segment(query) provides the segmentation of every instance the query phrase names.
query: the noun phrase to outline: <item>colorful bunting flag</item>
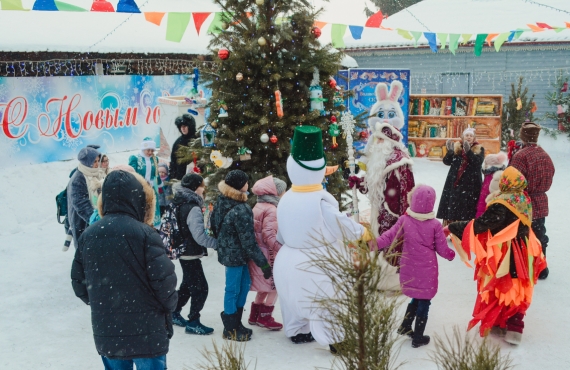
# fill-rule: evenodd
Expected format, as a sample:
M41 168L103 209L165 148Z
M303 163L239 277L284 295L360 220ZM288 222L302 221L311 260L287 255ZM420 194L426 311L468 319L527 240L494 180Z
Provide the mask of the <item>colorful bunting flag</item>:
M367 21L365 25L365 27L369 27L378 28L380 27L383 19L383 15L381 11L378 11L378 12L372 15Z
M357 40L361 39L362 34L364 27L360 26L358 26L350 25L349 28L350 31L353 39Z
M488 34L477 34L475 42L474 52L475 56L480 56L486 39L488 36Z
M314 22L314 26L315 26L321 29L322 30L327 24L327 22L317 21Z
M445 49L447 41L448 35L449 34L443 33L437 33L437 37L440 43L442 51L444 49Z
M105 0L94 0L92 4L91 11L100 12L115 12L115 11L112 4Z
M415 45L414 45L417 49L417 43L419 39L422 35L422 32L416 31L410 31L414 39Z
M455 55L455 51L458 49L460 34L450 34L449 37L449 49L452 54Z
M207 31L207 33L212 34L218 34L222 32L222 25L224 22L224 13L222 12L216 12L214 18Z
M345 46L344 39L344 35L346 31L347 27L347 25L341 24L332 24L331 35L331 42L334 48L344 48Z
M517 29L515 32L514 36L514 40L516 40L520 38L520 37L525 31L521 29Z
M179 43L182 39L183 36L190 21L191 13L189 12L170 12L168 14L167 21L166 40Z
M544 31L544 28L542 28L532 24L527 24L532 31L533 32L540 32Z
M58 9L54 1L55 0L36 0L34 3L32 10L41 11L58 11Z
M59 11L81 12L86 12L89 10L74 5L59 1L55 0L55 3Z
M508 40L506 41L511 42L512 42L513 39L515 35L515 31L511 31L510 35L508 36Z
M562 31L568 29L564 27L556 27L555 30L556 33L558 33Z
M549 25L545 23L537 22L536 25L541 28L546 29L552 29L554 28Z
M146 20L149 22L159 26L161 25L161 22L163 18L166 13L162 12L145 12L144 15Z
M20 0L0 0L1 9L4 10L29 10L23 8L22 1Z
M494 42L496 51L499 52L500 49L504 42L510 37L511 33L507 32L506 33L502 33L498 35Z
M494 38L500 34L496 33L491 33L493 34L488 34L488 35L485 41L486 41L489 46L492 46L491 43Z
M427 32L423 32L424 36L427 40L431 50L433 51L431 52L437 53L438 49L437 48L436 34L435 33Z
M462 39L462 42L460 42L464 45L467 44L470 40L472 36L472 34L463 34L461 35Z
M570 22L565 22L566 28L570 28Z
M196 13L192 13L193 18L196 30L198 35L200 34L200 30L204 22L208 17L211 13L212 12L198 12Z
M118 4L117 5L117 12L130 13L141 13L140 10L134 0L119 0Z
M397 28L397 30L396 28L398 34L408 40L412 40L413 38L409 31Z

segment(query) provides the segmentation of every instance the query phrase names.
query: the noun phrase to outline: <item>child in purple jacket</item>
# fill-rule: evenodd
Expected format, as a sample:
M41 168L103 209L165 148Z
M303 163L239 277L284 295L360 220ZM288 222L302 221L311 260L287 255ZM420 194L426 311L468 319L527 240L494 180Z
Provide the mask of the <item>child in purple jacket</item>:
M425 185L416 185L408 195L410 206L405 214L401 216L393 227L376 239L378 250L390 247L395 240L403 239L403 246L400 271L400 283L403 293L412 299L407 308L405 317L398 330L399 334L406 335L412 338L412 347L416 348L429 343L431 337L423 335L426 327L430 303L431 299L436 295L438 287L438 263L436 253L451 261L455 256L455 252L448 247L441 223L436 219L433 211L436 198L436 192L432 187ZM412 332L412 325L415 318L415 327Z

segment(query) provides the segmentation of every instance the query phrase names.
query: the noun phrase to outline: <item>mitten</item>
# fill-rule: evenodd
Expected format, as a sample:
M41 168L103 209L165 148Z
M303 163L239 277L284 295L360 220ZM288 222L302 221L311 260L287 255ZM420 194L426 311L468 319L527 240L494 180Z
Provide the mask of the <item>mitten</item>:
M450 235L449 227L447 226L443 228L444 235L447 237Z
M267 279L271 278L272 274L272 270L270 265L268 264L264 266L261 269L263 273L264 278Z
M471 147L472 146L468 143L470 142L464 141L463 144L463 148L466 153L470 151Z
M446 142L446 146L448 151L453 151L453 147L454 145L452 140L450 139L449 138Z

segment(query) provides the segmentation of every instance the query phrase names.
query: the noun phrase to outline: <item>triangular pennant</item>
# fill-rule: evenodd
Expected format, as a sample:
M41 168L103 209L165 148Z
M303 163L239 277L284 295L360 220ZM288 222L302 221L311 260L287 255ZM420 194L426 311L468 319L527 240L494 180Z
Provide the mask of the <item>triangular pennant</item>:
M423 32L424 36L427 40L431 50L433 51L431 52L437 53L438 49L437 48L436 34L435 33L427 32Z
M358 26L350 25L349 28L350 31L353 38L353 39L358 40L360 40L364 29L364 27L360 26Z
M117 5L117 12L128 13L141 13L141 12L134 0L119 0L119 1Z
M412 40L413 38L409 31L397 28L397 33L404 38L408 40Z
M437 37L440 43L441 47L441 49L445 49L447 42L448 34L444 33L437 33Z
M147 21L159 26L160 26L161 22L163 18L166 13L162 12L145 12L144 14L145 18Z
M222 24L224 23L223 18L223 12L216 12L214 18L207 31L208 34L218 34L222 32Z
M196 30L198 35L200 34L200 30L204 22L208 17L211 13L212 12L195 12L197 13L192 13L192 15Z
M558 33L562 31L568 29L564 27L556 27L555 30L556 33Z
M189 12L169 12L168 14L167 21L166 40L174 42L180 42L183 36L190 21L191 13Z
M455 51L457 50L459 43L460 34L450 34L449 37L449 49L451 53L455 55Z
M527 24L527 27L528 25L530 29L534 32L540 32L544 31L544 28L542 28L532 24Z
M115 9L114 9L112 4L105 0L94 0L92 4L91 11L98 12L115 12Z
M472 36L472 34L462 34L461 36L462 40L461 44L465 45L466 44L469 42Z
M536 22L536 25L541 28L548 29L552 29L554 28L547 24L546 23Z
M314 27L315 26L321 29L321 31L326 24L327 26L327 22L317 21L315 21L314 23Z
M421 36L422 36L422 32L416 31L410 31L410 32L414 39L415 45L415 47L417 47L417 43Z
M331 42L333 47L336 48L344 48L345 46L344 39L344 35L346 31L347 27L347 25L341 24L332 24L331 35Z
M477 34L475 42L474 52L475 56L480 56L482 52L483 47L488 34Z
M378 28L380 27L383 19L383 15L381 11L378 11L378 12L372 15L367 21L365 25L365 27L369 27Z
M59 1L55 0L55 6L56 4L58 10L61 11L80 12L86 12L89 10L74 5Z
M496 38L494 42L496 51L499 52L500 49L504 42L509 38L511 33L507 32L506 33L502 33Z
M512 42L515 35L515 31L511 31L509 37L508 35L508 40L506 41L511 42Z
M1 10L29 10L24 8L22 4L22 0L0 0Z
M32 10L41 11L58 11L58 9L54 1L55 0L36 0L34 3Z
M520 29L519 29L515 31L514 40L516 40L520 38L521 36L525 31Z
M493 34L488 34L488 35L485 41L486 41L489 46L492 46L491 43L493 39L499 35L498 33L491 33Z
M566 28L570 28L570 22L565 22Z

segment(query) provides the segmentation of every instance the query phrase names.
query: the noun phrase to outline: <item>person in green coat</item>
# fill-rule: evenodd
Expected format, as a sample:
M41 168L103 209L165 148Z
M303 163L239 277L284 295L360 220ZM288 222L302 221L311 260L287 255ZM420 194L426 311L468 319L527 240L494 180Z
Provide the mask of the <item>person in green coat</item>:
M140 154L136 156L134 155L130 156L129 161L129 165L151 185L154 190L155 196L155 213L153 221L154 228L158 228L160 226L161 220L158 198L158 188L162 186L162 182L158 172L158 160L154 153L156 149L156 143L150 137L146 137L141 144L141 149Z

